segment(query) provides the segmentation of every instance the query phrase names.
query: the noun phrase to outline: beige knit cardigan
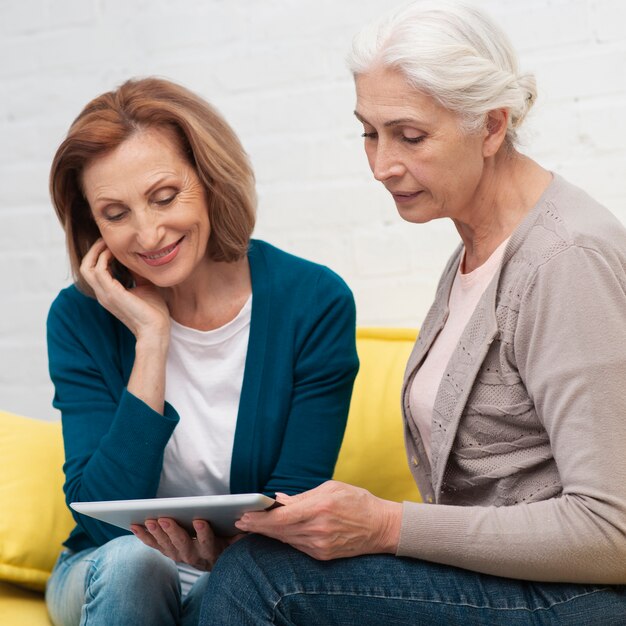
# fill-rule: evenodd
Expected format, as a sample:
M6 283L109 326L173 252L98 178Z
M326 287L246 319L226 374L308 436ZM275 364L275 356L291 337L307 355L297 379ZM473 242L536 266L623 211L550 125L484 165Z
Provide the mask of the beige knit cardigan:
M432 466L429 462L409 410L409 388L414 375L446 319L448 297L463 249L457 249L444 271L434 300L409 360L402 392L406 447L410 466L425 503L405 503L398 555L416 557L496 575L540 581L626 584L626 230L618 220L581 190L555 175L551 185L509 239L501 268L482 297L455 350L437 392L432 423Z

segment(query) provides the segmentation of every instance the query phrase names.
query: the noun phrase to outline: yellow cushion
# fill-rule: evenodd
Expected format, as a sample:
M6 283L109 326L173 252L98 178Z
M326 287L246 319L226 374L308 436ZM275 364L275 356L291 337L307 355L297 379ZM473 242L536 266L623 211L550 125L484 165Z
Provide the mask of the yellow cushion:
M0 411L0 580L23 585L33 589L43 589L60 550L62 541L66 539L74 523L64 501L62 486L64 478L62 470L64 456L60 423L54 423L31 419Z
M0 582L0 624L14 626L50 626L51 623L48 616L43 594L34 591L30 591L7 583Z
M358 328L357 333L357 346L360 362L360 369L356 379L351 403L346 432L334 474L335 479L363 487L380 497L395 501L420 501L419 493L409 469L404 444L401 411L401 387L406 364L417 335L416 329Z

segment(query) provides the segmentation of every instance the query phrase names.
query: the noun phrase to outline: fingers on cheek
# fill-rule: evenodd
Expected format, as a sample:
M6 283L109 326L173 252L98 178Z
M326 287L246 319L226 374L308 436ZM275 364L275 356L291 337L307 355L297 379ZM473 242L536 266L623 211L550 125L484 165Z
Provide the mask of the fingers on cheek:
M103 261L109 262L112 258L113 260L113 254L111 250L107 247L105 247L100 253L98 257L98 261L105 260Z
M112 254L108 250L104 250L100 255L95 266L95 271L100 272L108 272L111 263L113 258Z
M92 280L93 266L84 259L80 266L80 274L89 282Z
M99 269L94 265L88 265L83 262L80 268L80 274L85 280L94 290L99 287L100 282Z
M98 240L85 255L82 260L82 265L85 265L86 268L94 266L103 252L109 252L102 240Z

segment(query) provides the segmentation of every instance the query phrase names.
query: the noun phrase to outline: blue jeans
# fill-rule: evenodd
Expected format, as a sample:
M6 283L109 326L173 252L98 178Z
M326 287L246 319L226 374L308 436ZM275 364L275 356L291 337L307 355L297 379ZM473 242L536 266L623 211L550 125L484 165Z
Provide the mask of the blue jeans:
M46 598L49 614L55 626L151 626L190 625L198 623L198 613L208 575L202 575L182 602L179 575L174 562L157 551L146 546L134 536L123 536L110 541L102 546L77 552L64 551L58 559L46 589Z
M200 625L236 626L273 624L307 626L388 626L392 625L485 626L495 625L624 626L626 622L626 586L613 586L530 582L485 575L448 566L388 555L373 555L324 562L315 560L285 545L263 537L252 535L234 544L223 553L207 582L200 613Z

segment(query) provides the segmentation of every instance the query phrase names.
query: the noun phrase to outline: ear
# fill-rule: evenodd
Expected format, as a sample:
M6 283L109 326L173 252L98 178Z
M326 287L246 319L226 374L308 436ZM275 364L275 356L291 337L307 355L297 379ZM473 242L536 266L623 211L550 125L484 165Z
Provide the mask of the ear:
M487 113L483 148L483 156L487 157L495 155L499 150L505 139L508 125L509 113L508 109L495 109Z

